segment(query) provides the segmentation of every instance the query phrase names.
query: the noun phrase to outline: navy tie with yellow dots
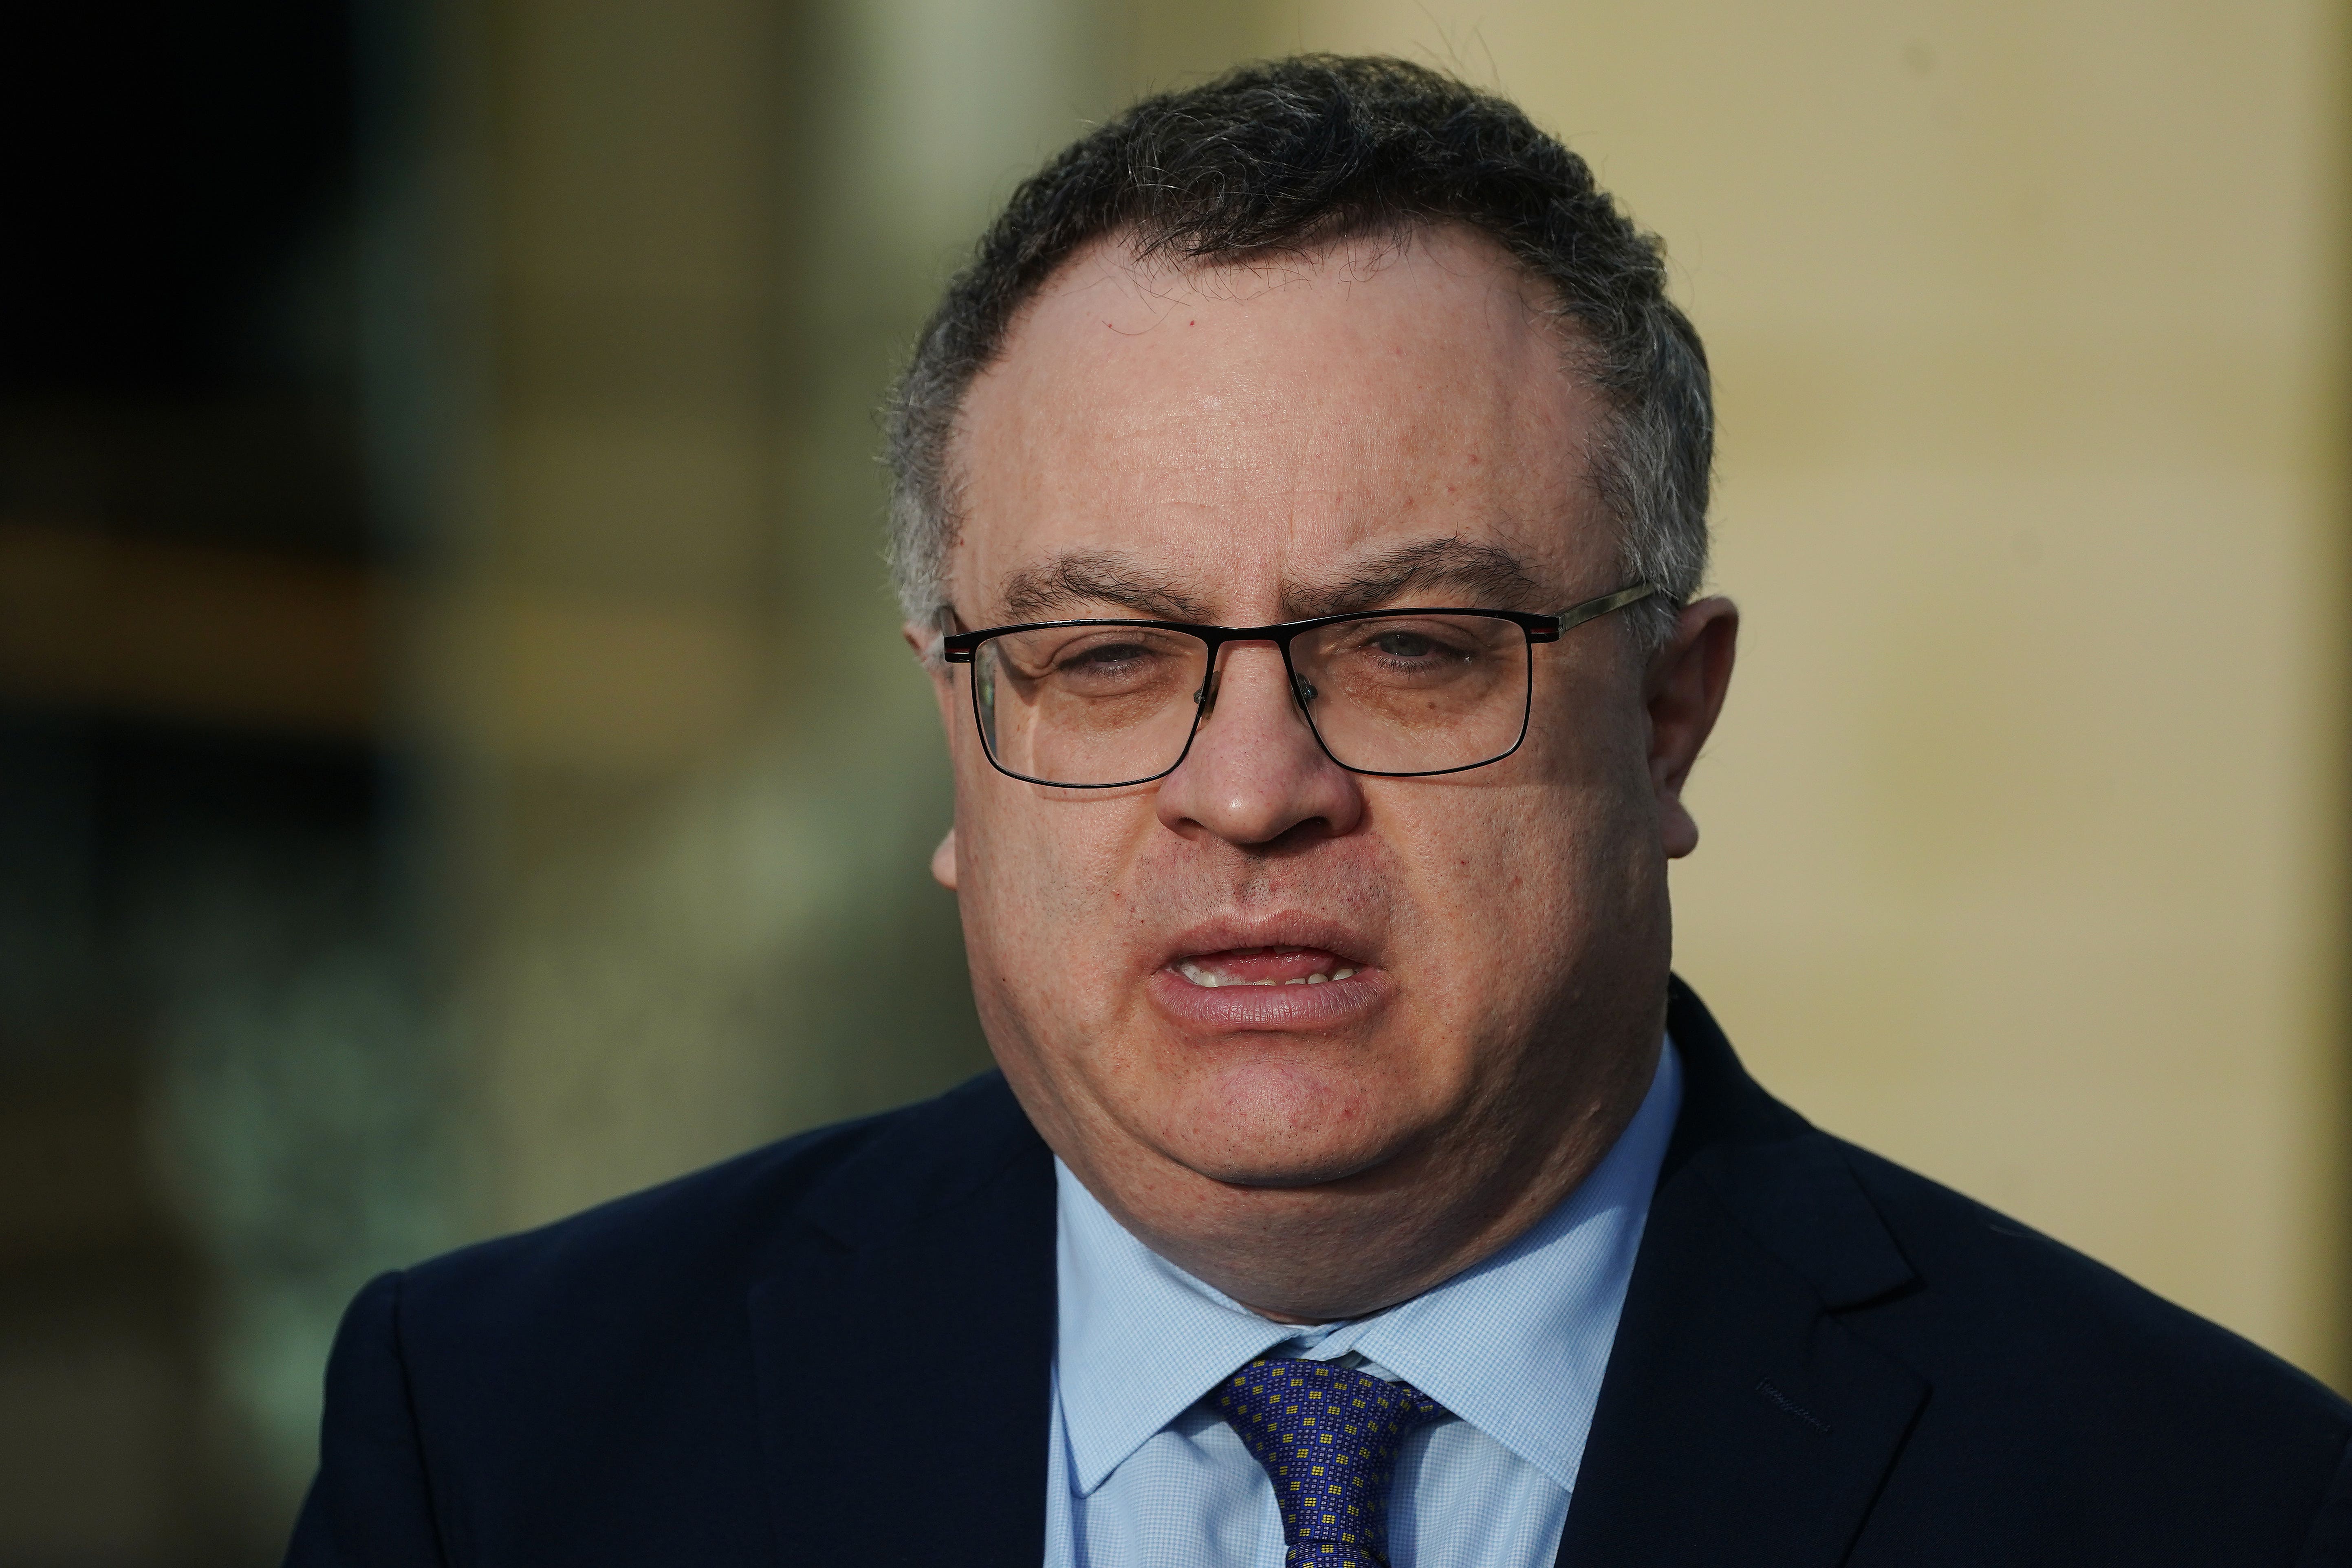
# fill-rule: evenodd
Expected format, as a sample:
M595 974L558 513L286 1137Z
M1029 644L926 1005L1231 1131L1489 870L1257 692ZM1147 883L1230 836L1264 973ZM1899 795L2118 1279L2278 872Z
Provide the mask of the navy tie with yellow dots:
M1286 1568L1388 1568L1388 1499L1398 1452L1411 1432L1449 1413L1412 1386L1322 1362L1260 1358L1226 1378L1211 1399L1272 1479L1284 1529Z

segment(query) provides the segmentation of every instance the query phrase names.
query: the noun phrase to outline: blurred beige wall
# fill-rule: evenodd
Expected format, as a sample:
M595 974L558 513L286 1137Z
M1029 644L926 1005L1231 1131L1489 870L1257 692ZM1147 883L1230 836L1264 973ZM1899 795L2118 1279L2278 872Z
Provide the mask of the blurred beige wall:
M1822 1124L1981 1197L2339 1383L2352 1368L2344 1342L2346 568L2346 10L2313 0L2226 5L2187 0L1504 3L1370 0L1275 7L1259 47L1382 50L1438 61L1510 93L1583 154L1671 249L1677 289L1712 349L1723 422L1717 582L1748 611L1731 709L1692 789L1706 842L1677 873L1678 960L1764 1080Z

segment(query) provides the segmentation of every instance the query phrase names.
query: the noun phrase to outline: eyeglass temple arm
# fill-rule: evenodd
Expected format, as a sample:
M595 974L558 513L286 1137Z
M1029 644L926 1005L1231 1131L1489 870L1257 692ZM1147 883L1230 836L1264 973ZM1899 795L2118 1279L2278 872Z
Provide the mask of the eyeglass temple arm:
M1654 584L1638 584L1608 595L1575 605L1557 614L1555 626L1546 633L1533 634L1534 640L1550 640L1583 623L1612 613L1661 592Z
M958 648L948 647L949 639L960 634L963 628L961 618L952 606L942 606L936 614L931 650L936 658L945 663L970 663L973 661L975 650L969 647Z

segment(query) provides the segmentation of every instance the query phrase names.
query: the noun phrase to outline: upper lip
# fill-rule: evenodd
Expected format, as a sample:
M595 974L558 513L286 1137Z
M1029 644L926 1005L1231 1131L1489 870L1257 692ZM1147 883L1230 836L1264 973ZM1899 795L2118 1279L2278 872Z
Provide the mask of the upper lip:
M1194 925L1172 939L1162 957L1163 966L1213 953L1274 948L1312 949L1325 951L1349 963L1369 967L1377 962L1373 942L1363 933L1336 921L1301 913L1284 913L1253 919L1221 917Z

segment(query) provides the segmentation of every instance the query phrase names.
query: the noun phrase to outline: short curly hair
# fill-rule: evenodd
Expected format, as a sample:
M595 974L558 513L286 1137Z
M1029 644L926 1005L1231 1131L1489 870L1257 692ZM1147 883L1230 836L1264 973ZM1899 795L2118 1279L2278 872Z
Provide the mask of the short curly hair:
M1310 55L1242 67L1200 86L1148 97L1067 147L1016 189L927 322L887 408L887 454L892 479L889 561L908 624L940 626L950 602L949 559L961 525L950 452L961 406L972 380L1001 353L1018 311L1076 251L1104 236L1125 236L1137 258L1208 266L1314 250L1357 235L1455 224L1487 237L1549 288L1554 311L1572 323L1570 362L1606 398L1612 427L1593 458L1591 480L1621 525L1623 571L1665 592L1634 608L1645 642L1662 642L1705 574L1714 432L1710 378L1702 343L1685 315L1666 298L1663 248L1598 187L1587 164L1506 100L1403 59Z

